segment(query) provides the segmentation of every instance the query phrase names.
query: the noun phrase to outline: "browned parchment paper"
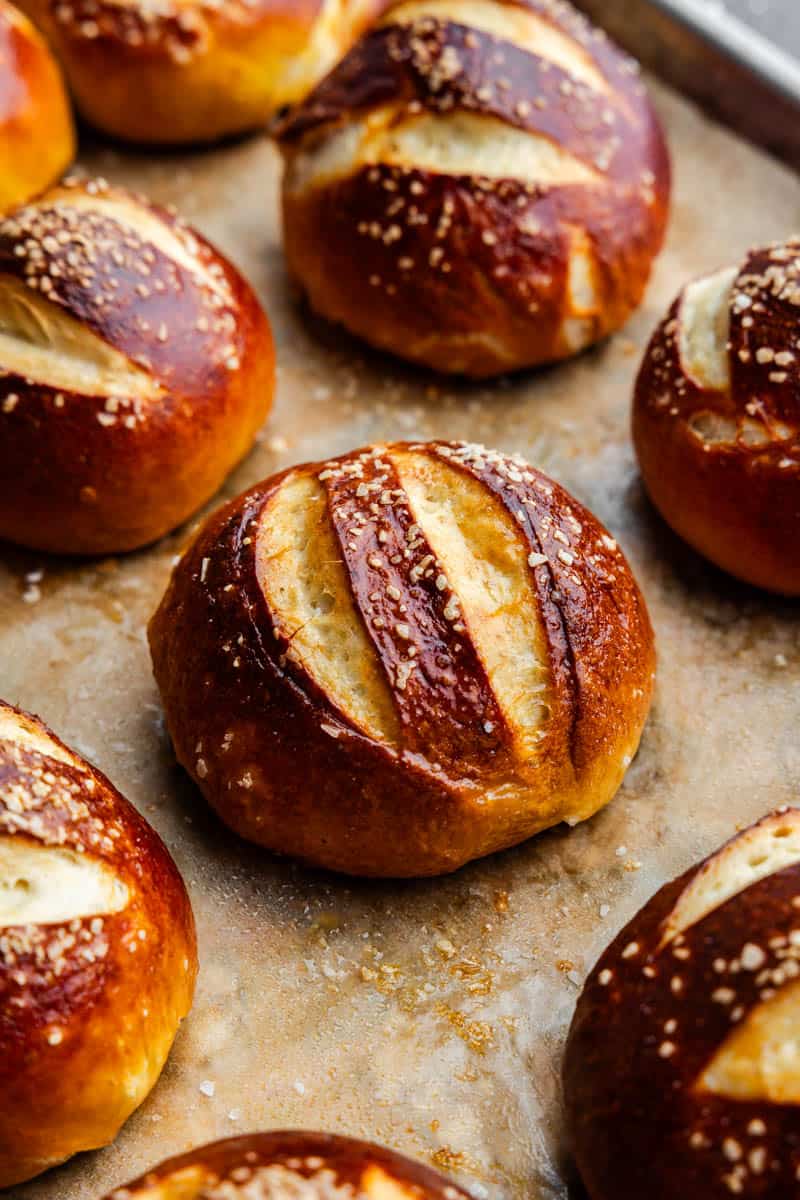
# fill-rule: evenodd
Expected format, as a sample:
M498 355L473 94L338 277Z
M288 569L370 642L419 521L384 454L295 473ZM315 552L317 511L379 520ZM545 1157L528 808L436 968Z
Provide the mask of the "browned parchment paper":
M238 843L208 812L172 760L150 671L143 630L189 529L134 557L75 565L5 548L0 553L0 695L40 714L102 768L163 834L187 879L198 918L202 967L196 1003L159 1085L113 1146L13 1191L14 1200L93 1200L163 1157L209 1139L266 1127L316 1127L375 1138L456 1174L480 1197L545 1200L577 1195L564 1144L558 1085L561 1045L581 981L604 944L658 885L769 807L797 800L800 769L800 653L797 606L765 597L723 578L679 544L649 510L638 481L627 433L631 379L651 328L685 278L737 258L747 245L800 228L800 190L795 176L705 121L674 94L656 91L671 137L678 177L669 243L642 310L620 336L571 365L493 386L468 387L435 380L363 351L341 334L312 327L292 305L283 271L277 215L277 158L265 139L204 153L160 158L95 149L82 165L175 204L242 267L259 289L275 325L280 362L277 406L258 446L225 487L226 497L293 461L333 454L373 439L439 436L476 439L524 454L576 492L619 537L645 588L660 643L660 669L655 705L641 750L616 801L599 817L575 831L559 830L440 881L367 885L309 872Z

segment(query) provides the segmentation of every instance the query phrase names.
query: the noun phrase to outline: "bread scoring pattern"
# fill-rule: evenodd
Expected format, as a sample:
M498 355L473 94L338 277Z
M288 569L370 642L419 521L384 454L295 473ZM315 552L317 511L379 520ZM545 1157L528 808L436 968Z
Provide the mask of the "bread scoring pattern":
M0 1121L0 1186L22 1181L75 1153L108 1143L155 1082L192 996L196 966L193 918L182 880L158 837L100 774L64 746L38 720L0 702L0 1077L6 1101Z
M424 832L424 860L459 861L465 836L497 849L559 820L580 821L611 798L635 750L650 698L653 669L652 635L643 601L617 544L585 509L524 460L461 442L375 446L325 463L300 466L251 490L209 523L179 567L149 631L156 670L178 756L225 819L276 849L339 861L337 849L317 843L327 805L370 809L357 789L377 787L379 766L387 776L375 819L380 822L398 808L391 789L412 795L433 789L430 820L458 826L461 805L472 811L476 828L451 840ZM310 791L296 830L288 806L278 822L269 813L281 800L274 782L283 777L283 794ZM360 815L358 836L340 851L355 871L359 837L370 840L370 819ZM203 631L189 646L189 612L197 606L191 624ZM299 753L309 782L299 779ZM275 734L257 732L259 720Z
M780 810L743 832L705 862L662 890L620 935L594 968L579 1003L568 1046L565 1070L568 1106L579 1163L592 1198L640 1196L644 1183L658 1200L686 1195L775 1197L793 1195L800 1177L798 1062L800 1055L800 809ZM630 1142L631 1122L636 1121L636 1138Z
M800 241L793 239L751 251L740 266L723 270L690 284L678 298L651 341L638 378L634 404L634 440L648 491L668 522L695 547L729 572L765 587L794 594L800 591L800 560L792 548L798 545L797 505L800 485Z
M247 450L272 400L274 355L269 325L251 289L226 260L172 213L97 180L73 181L55 189L0 222L0 534L14 541L60 552L93 553L127 550L151 541L181 522L211 494Z
M287 162L283 195L288 261L317 309L391 350L442 368L481 374L574 353L620 323L637 302L663 234L669 187L667 152L633 64L566 4L541 0L505 4L490 0L423 0L392 5L381 22L277 129ZM330 256L319 243L337 239L358 257L345 276L363 299L361 313L322 276L334 263L314 265L300 238ZM401 313L405 344L394 329Z
M355 1200L469 1200L467 1194L434 1171L383 1148L344 1137L298 1132L279 1132L226 1140L202 1147L156 1167L138 1181L112 1192L105 1200L239 1200Z

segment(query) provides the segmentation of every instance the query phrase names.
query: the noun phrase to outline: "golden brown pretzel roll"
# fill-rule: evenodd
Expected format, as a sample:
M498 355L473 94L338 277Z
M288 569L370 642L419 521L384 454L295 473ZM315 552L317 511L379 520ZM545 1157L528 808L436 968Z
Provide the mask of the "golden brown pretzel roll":
M333 1135L292 1131L258 1134L216 1142L160 1164L138 1180L108 1194L107 1200L289 1200L470 1200L468 1194L431 1169L377 1145Z
M800 809L781 810L735 836L726 846L662 890L637 915L603 955L590 976L578 1004L567 1047L564 1073L567 1109L574 1149L591 1200L730 1200L731 1195L762 1200L796 1200L800 1175Z
M96 181L57 188L0 222L0 537L44 550L85 554L125 551L148 543L178 525L212 495L249 447L271 404L274 381L274 353L270 326L250 286L215 249L168 212Z
M0 1189L25 1180L75 1154L107 1144L156 1083L180 1023L191 1006L197 964L194 924L188 896L178 871L159 837L101 773L65 746L41 721L0 702L0 1111Z
M145 143L207 142L262 127L277 107L298 100L335 62L382 7L385 0L91 0L19 0L22 7L47 34L61 58L80 112L95 127L122 139Z
M289 266L316 311L383 349L441 371L487 376L570 356L620 326L639 301L664 234L669 194L669 163L663 135L632 63L562 0L413 0L393 4L381 22L277 129L286 161L283 197L285 244Z
M636 749L650 702L654 665L653 639L646 608L623 555L596 519L565 491L520 459L462 443L377 446L325 463L299 466L254 487L211 518L179 565L149 631L155 670L177 756L222 818L241 835L277 851L348 873L376 876L421 876L450 871L475 858L519 842L550 825L585 820L612 798Z
M43 39L23 14L5 0L0 0L0 212L16 206L52 184L68 167L74 155L75 139L70 107L58 67Z
M742 265L702 278L685 289L654 336L644 360L634 395L633 435L645 485L655 505L674 530L715 564L741 579L776 592L800 596L800 238L750 252Z

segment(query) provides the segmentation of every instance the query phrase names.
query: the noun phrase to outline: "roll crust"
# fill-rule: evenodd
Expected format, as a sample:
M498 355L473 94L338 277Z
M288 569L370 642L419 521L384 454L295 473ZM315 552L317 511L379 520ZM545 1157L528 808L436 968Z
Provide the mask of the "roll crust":
M663 517L682 538L722 569L747 582L785 595L800 596L800 240L793 239L750 252L740 266L694 283L682 293L654 335L644 359L636 386L633 411L633 436L645 486Z
M154 665L176 754L216 812L238 833L267 847L341 872L378 876L434 875L518 842L557 822L584 820L613 797L638 744L651 696L654 661L652 632L643 600L620 549L592 516L558 486L521 460L457 442L372 447L329 462L298 467L254 487L212 517L181 561L148 631Z
M343 5L337 0L228 0L223 4L178 0L21 0L21 7L44 30L63 63L79 110L96 128L124 140L148 144L209 142L263 127L276 108L299 99L326 72L382 7L382 0L354 0Z
M800 1170L800 1093L797 1070L797 1034L800 1009L798 946L800 942L800 810L788 809L770 815L659 892L628 925L595 965L580 998L568 1040L564 1069L565 1097L573 1147L591 1200L676 1200L687 1196L726 1200L732 1195L770 1200L795 1198Z
M374 345L441 371L486 376L567 357L619 327L639 302L665 231L671 176L663 134L632 63L567 5L538 0L505 3L487 0L431 0L391 5L378 27L367 33L337 68L275 128L286 163L283 193L284 237L288 266L317 313L342 324Z
M0 0L0 213L10 210L54 183L71 164L75 151L75 137L70 107L58 66L41 36L26 17L6 0Z
M126 551L151 542L182 522L209 497L248 450L273 400L274 350L269 324L251 288L228 261L173 214L96 181L59 187L0 223L0 304L6 328L0 350L0 536L27 546L64 553L91 554Z
M0 1188L15 1185L81 1151L107 1144L156 1083L180 1023L191 1005L197 966L193 916L184 884L162 841L105 777L59 741L42 722L0 701L0 1133Z
M280 1131L229 1139L204 1146L158 1165L140 1179L110 1193L104 1200L229 1200L289 1195L309 1200L413 1200L470 1200L468 1194L433 1170L377 1145L340 1136L294 1131Z

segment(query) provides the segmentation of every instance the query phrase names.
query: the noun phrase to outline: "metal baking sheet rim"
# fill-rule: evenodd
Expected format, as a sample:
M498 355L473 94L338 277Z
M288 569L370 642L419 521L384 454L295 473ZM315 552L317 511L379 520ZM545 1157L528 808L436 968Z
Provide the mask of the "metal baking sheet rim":
M747 138L759 144L800 169L800 62L719 5L703 0L576 0L576 4L648 67Z

